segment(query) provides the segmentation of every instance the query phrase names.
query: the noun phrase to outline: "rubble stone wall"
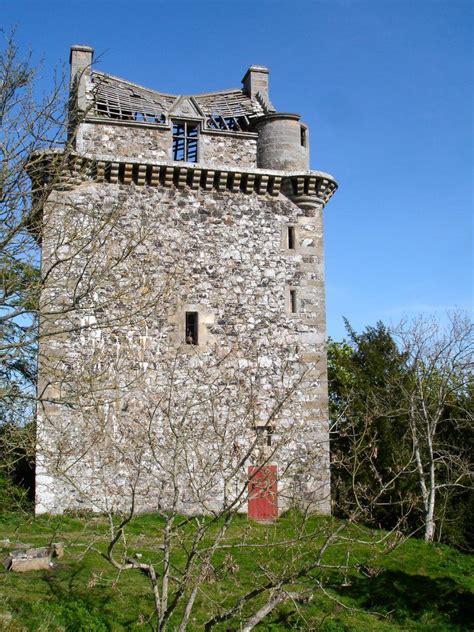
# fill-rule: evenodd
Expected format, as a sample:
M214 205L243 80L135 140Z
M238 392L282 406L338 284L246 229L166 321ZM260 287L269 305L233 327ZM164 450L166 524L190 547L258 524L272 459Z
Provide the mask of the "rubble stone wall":
M151 511L174 504L187 513L209 511L243 491L248 465L266 462L278 465L280 510L300 499L329 514L329 462L322 241L322 204L304 212L281 193L276 199L267 195L114 184L84 183L71 191L54 193L45 207L42 272L46 281L41 300L40 401L38 417L37 512L59 513L66 509L89 508L99 511L126 508L135 493L138 511ZM200 324L198 345L185 344L185 312L197 312ZM295 227L296 248L288 249L288 223ZM290 289L296 290L297 313L291 313ZM256 428L265 424L273 428L269 446L266 430ZM104 126L112 138L114 126Z
M86 122L79 125L77 133L77 150L81 153L108 155L115 157L133 157L139 159L158 161L171 159L171 130L159 126L150 127L122 124Z
M226 164L238 167L250 167L255 168L257 165L257 139L233 135L227 135L216 133L205 132L200 134L200 162L207 165L220 164L218 165Z
M136 125L85 122L80 125L77 134L77 150L81 153L107 155L115 159L122 157L156 161L172 160L172 141L171 130L163 127L148 127ZM199 162L207 165L224 164L237 167L256 167L257 159L257 138L210 132L206 130L200 134L198 147L199 157Z

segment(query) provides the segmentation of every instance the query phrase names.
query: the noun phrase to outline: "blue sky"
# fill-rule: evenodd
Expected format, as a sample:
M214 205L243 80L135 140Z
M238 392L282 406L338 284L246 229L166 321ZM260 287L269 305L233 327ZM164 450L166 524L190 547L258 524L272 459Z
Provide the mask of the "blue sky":
M46 87L54 67L67 62L71 43L91 44L100 58L99 69L166 92L191 93L238 87L248 65L261 64L270 67L270 97L279 111L299 112L311 130L311 167L335 175L340 187L325 211L328 334L339 340L344 334L342 315L358 330L379 320L395 323L404 315L435 313L441 318L448 308L473 309L473 255L472 42L473 8L469 0L368 0L286 1L272 0L168 1L120 0L110 1L2 0L2 27L16 25L19 46L33 51L35 59L43 58L43 82Z

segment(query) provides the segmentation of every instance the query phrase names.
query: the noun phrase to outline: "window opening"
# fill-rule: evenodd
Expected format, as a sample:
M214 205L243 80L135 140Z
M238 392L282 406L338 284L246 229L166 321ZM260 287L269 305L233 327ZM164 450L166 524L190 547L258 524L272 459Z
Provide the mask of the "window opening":
M198 312L186 312L185 323L185 340L187 344L194 345L198 345Z
M301 145L304 147L306 147L306 128L302 126L300 127L301 139Z
M242 131L247 129L248 125L246 117L242 116L228 116L222 115L216 112L212 112L206 120L206 126L211 129L230 131Z
M295 249L295 227L293 226L288 226L288 248L291 249Z
M257 426L256 430L259 440L260 446L263 442L266 446L271 447L272 443L272 437L274 430L272 426Z
M185 122L175 122L173 125L173 160L178 161L193 162L197 162L198 136L198 125Z
M297 301L296 290L292 289L291 291L290 289L290 309L291 313L296 313L297 311Z

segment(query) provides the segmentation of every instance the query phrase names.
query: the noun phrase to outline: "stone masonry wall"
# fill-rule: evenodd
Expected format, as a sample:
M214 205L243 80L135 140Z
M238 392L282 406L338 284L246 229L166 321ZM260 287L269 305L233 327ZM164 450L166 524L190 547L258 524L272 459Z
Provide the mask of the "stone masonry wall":
M200 134L200 162L207 165L221 164L227 164L238 167L248 167L255 168L257 165L257 139L233 135L227 135L209 132L206 131Z
M107 155L115 159L119 157L131 157L138 159L151 160L155 162L172 160L172 143L171 130L161 127L144 127L136 125L89 123L85 122L79 126L77 138L77 150L81 153ZM205 130L200 134L199 143L199 162L206 165L225 164L237 167L256 167L257 142L255 138L215 133Z
M81 153L96 153L115 157L133 156L138 159L158 161L171 159L171 130L156 126L152 127L147 127L136 125L115 124L107 123L90 123L86 122L79 125L77 136L77 150Z
M98 511L126 508L135 493L138 510L146 511L174 505L187 512L206 512L237 496L245 483L247 466L265 460L278 465L280 509L290 506L297 498L323 512L329 513L329 466L322 246L322 207L303 212L286 197L144 186L84 183L69 193L56 192L45 207L42 271L46 286L41 298L40 401L38 420L37 512L60 512L68 508L92 508ZM199 313L199 345L185 344L185 312ZM288 249L287 224L296 226L296 250ZM289 291L296 288L298 313L291 313ZM272 426L271 446L266 445L266 430L257 430L263 425Z

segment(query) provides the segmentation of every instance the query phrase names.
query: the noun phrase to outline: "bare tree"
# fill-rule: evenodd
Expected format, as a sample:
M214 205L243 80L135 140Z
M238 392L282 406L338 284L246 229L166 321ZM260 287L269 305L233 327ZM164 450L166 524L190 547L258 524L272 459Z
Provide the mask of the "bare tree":
M278 350L280 371L264 363L265 356L252 340L210 344L204 352L186 344L161 346L156 357L156 346L150 345L137 315L137 329L131 329L134 319L84 327L75 349L74 362L59 355L48 375L55 376L44 388L43 430L39 437L40 455L50 463L45 485L53 486L52 475L76 502L108 516L110 536L105 557L121 574L146 573L154 598L154 630L186 629L199 601L209 600L208 629L236 617L247 617L246 629L251 629L284 600L309 600L312 589L293 591L287 587L322 564L321 536L329 547L334 534L308 528L306 521L322 494L313 475L320 451L327 449L308 438L306 450L301 450L301 429L296 419L307 382L316 382L319 376L299 361L297 353L282 341ZM232 571L232 549L254 547L244 536L232 545L226 535L239 512L246 511L249 495L247 465L255 465L254 478L275 462L286 464L279 474L279 504L300 509L302 518L294 540L267 542L262 550L262 570L254 591L240 593L232 604L211 598L216 575ZM128 528L135 515L144 509L157 514L155 555L144 557L129 547ZM272 549L293 548L293 553L284 565L266 559ZM308 564L306 544L315 538L315 558ZM260 495L271 493L273 481L260 482ZM59 315L66 327L72 316ZM180 278L175 271L173 283Z
M395 334L403 351L407 356L407 369L409 378L400 384L402 412L406 415L409 431L408 435L413 455L424 512L424 537L426 541L433 541L436 531L436 509L439 492L446 494L459 488L466 489L472 487L472 466L471 455L460 446L455 444L454 435L462 429L467 437L472 430L473 417L469 402L472 396L474 357L474 326L468 317L459 311L449 315L447 328L433 319L420 318L408 325L404 323L395 330Z
M20 60L12 38L3 57L1 93L2 136L1 207L2 218L3 338L1 353L10 376L12 370L33 381L21 362L38 344L43 380L39 383L38 484L46 496L56 478L64 495L109 517L110 536L105 557L120 573L143 572L148 576L154 600L154 629L187 629L198 600L206 599L209 615L206 630L228 621L242 621L244 630L251 630L285 600L306 601L315 590L324 590L324 582L314 572L329 565L324 556L345 528L312 528L308 519L320 498L328 494L327 484L314 467L329 450L302 422L308 397L302 393L303 386L316 390L323 377L318 369L318 357L303 366L295 339L280 339L272 350L276 362L265 362L266 342L241 341L237 333L219 346L211 341L198 360L198 350L172 338L173 313L169 293L186 294L190 283L182 254L194 230L182 219L179 249L165 261L167 272L149 282L148 270L157 264L146 244L155 229L152 219L134 208L134 221L130 223L121 193L88 192L88 161L75 154L73 129L67 133L58 89L38 107L32 100L34 72ZM247 541L245 531L237 542L226 539L231 524L249 501L248 464L257 466L249 481L275 462L284 462L278 494L286 508L296 505L295 536L288 540L272 539L262 544ZM243 588L233 602L212 594L212 585L219 574L233 572L235 548L250 548L259 556L259 574L252 589ZM153 510L159 515L154 556L142 559L127 545L127 530L137 511ZM35 402L33 391L19 389L6 379L4 396L9 400ZM273 481L259 479L260 494L272 493ZM43 260L40 271L36 236L42 240ZM40 330L35 319L41 301ZM32 205L30 199L28 174L33 184ZM147 331L152 313L155 332ZM293 585L304 579L304 588L295 590ZM54 151L59 140L64 151ZM159 344L150 345L151 334Z
M63 73L56 76L49 94L37 99L37 69L29 56L24 57L16 46L14 33L7 35L1 32L4 39L0 52L0 386L0 414L1 470L11 472L19 458L33 461L36 450L36 434L33 420L38 401L41 407L50 395L44 392L49 384L36 384L38 363L48 366L54 374L61 362L57 353L50 353L49 339L75 331L80 341L98 326L110 328L119 324L118 319L94 318L90 310L97 314L122 301L135 306L135 311L126 313L129 323L135 322L165 299L167 280L143 297L143 268L127 287L108 287L113 271L134 257L142 246L143 236L140 231L130 234L118 227L121 216L116 205L110 205L97 222L92 208L67 195L69 190L80 182L87 170L75 153L75 134L78 125L88 110L69 115L68 86ZM101 247L113 232L116 237L116 254L101 258ZM73 102L75 94L73 85L69 94ZM49 224L52 214L59 221ZM43 254L43 263L41 267L40 247ZM170 265L170 280L174 268ZM90 387L85 382L83 391Z
M38 70L29 56L22 56L15 43L14 33L7 34L0 30L1 43L0 48L0 412L1 470L13 470L18 459L31 459L34 451L34 435L32 422L35 404L36 361L38 325L38 302L41 286L39 267L39 247L35 237L37 222L36 203L46 191L43 185L31 195L31 183L26 167L35 151L65 145L65 95L63 77L57 76L50 93L39 99L35 91Z
M272 393L268 394L268 380L257 351L242 343L211 351L206 362L193 365L192 358L198 353L184 345L170 354L160 368L161 379L147 383L146 375L137 373L135 382L96 390L91 404L91 391L84 392L84 366L96 367L99 349L103 364L100 374L102 386L124 371L124 359L98 345L77 376L77 394L68 373L69 403L81 417L79 437L65 434L59 454L56 449L57 475L65 486L71 485L78 496L108 517L109 535L106 550L89 545L115 568L125 583L129 574L143 573L148 579L155 612L149 621L155 630L187 630L197 609L209 614L204 626L207 631L227 624L252 630L286 600L298 605L310 601L316 591L326 591L322 572L339 572L340 583L361 561L356 557L336 564L328 560L328 551L354 537L346 533L358 518L356 511L349 522L334 526L330 522L315 524L312 520L315 489L296 482L299 476L309 476L319 448L309 440L306 455L296 450L292 459L287 456L288 447L299 439L300 430L291 417L307 375L292 353L281 346L282 367L280 375L272 375ZM246 510L250 499L246 465L253 462L262 473L270 464L286 462L278 493L285 506L295 508L292 534L284 539L275 528L264 542L250 538L248 529L231 529L239 513ZM144 496L156 516L156 531L151 550L137 550L137 543L130 533L135 515L143 508ZM252 586L237 583L239 552L250 550L258 561L258 569L252 577ZM216 587L225 576L237 578L233 596L216 592ZM87 463L94 461L96 451L102 458L102 466L91 481L87 476ZM390 551L396 540L393 532L382 535L380 542ZM271 482L260 486L261 496L271 492ZM77 474L78 458L81 462L82 477ZM270 446L265 430L272 428ZM85 394L88 403L79 401Z

